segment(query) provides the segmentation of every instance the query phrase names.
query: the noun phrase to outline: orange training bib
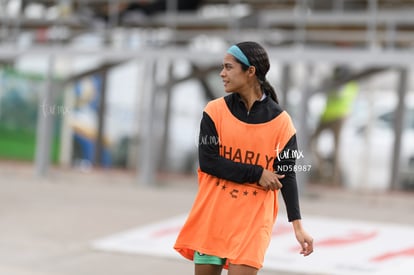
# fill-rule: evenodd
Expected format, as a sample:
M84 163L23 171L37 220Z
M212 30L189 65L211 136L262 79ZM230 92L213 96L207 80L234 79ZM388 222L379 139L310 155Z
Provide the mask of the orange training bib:
M181 230L174 246L177 251L186 258L192 260L194 251L225 258L232 264L244 264L258 268L262 267L265 253L270 242L273 226L277 216L278 206L278 191L266 191L255 183L247 183L241 184L218 178L198 170L199 189L193 205L185 224ZM283 112L269 122L257 124L249 124L241 121L232 115L225 102L224 97L209 102L204 110L214 122L218 135L219 140L220 156L237 162L259 165L268 170L273 170L273 163L277 155L296 132L288 114Z

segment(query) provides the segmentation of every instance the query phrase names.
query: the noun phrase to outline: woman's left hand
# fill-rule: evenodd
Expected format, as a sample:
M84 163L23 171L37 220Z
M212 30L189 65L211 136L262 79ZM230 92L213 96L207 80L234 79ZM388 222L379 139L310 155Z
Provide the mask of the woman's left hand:
M294 229L296 238L300 245L301 245L301 249L300 254L303 254L303 256L307 256L311 254L313 251L313 239L303 228L300 220L296 220L292 222L293 224Z
M303 256L307 256L311 254L313 251L313 239L308 233L303 230L299 230L298 232L295 232L295 235L297 240L300 244L301 245L301 249L300 254L303 254Z

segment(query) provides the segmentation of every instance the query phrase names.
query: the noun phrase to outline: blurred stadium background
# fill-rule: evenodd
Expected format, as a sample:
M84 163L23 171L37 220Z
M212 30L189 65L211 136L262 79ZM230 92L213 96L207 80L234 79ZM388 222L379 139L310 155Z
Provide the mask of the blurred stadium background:
M414 1L408 0L248 0L138 1L104 0L44 0L40 1L2 0L0 4L0 159L33 163L35 174L47 178L49 166L66 167L86 172L99 167L137 172L137 183L152 184L158 172L195 174L197 166L197 133L202 110L208 100L224 95L218 73L224 52L231 43L247 40L259 41L268 49L272 64L268 77L277 90L283 106L294 118L304 156L298 163L315 166L314 158L307 142L315 129L328 94L348 81L357 81L359 90L341 134L341 187L360 190L409 190L414 188L414 99L412 66L414 59ZM325 170L329 170L333 146L332 137L326 133L321 136L318 147L325 160ZM297 173L304 188L308 182L328 184L322 175L317 175L312 171ZM336 66L346 66L350 72L345 80L333 81L332 74Z

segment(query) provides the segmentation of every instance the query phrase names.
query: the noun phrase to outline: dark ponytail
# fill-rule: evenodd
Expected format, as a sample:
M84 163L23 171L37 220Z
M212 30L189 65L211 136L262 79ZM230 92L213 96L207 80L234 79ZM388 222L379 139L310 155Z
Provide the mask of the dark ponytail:
M263 89L266 94L270 95L271 98L277 103L279 103L277 95L274 89L271 85L266 79L261 85Z
M256 68L256 75L259 82L264 92L268 95L277 103L279 103L276 93L274 89L270 83L266 79L266 75L270 68L270 64L268 56L264 48L259 44L255 42L248 41L246 42L241 42L236 44L244 54L247 58L251 65ZM240 62L242 65L243 70L247 70L248 66Z

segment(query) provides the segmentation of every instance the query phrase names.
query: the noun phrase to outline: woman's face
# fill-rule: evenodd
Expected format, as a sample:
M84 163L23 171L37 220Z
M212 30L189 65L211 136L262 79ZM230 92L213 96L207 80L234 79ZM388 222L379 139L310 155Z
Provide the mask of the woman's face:
M242 90L247 83L247 77L248 73L242 70L241 64L236 61L235 57L230 54L225 54L223 61L222 69L220 73L220 77L222 78L225 92L229 93L238 91Z

